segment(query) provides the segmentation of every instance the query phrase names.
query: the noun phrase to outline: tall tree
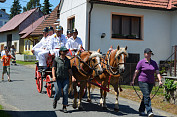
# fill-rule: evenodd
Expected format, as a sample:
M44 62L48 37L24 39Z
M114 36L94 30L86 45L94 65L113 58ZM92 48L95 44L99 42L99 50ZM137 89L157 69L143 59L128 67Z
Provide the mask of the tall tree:
M49 1L50 0L44 0L44 4L43 2L44 6L42 6L42 10L45 15L50 14L52 10L52 9L49 8L52 7L52 6Z
M30 10L34 8L38 8L37 7L41 8L40 0L31 0L27 3L26 7L23 7L23 12Z
M11 7L11 11L10 9L11 14L10 15L10 19L14 17L16 15L21 13L21 8L22 8L19 2L19 0L14 0L13 5Z

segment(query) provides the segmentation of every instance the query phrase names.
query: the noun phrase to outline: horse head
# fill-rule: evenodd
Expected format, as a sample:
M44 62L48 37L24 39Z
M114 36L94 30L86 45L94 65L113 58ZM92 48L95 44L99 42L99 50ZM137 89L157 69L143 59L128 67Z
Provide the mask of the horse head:
M108 59L109 57L108 61L108 65L110 65L109 70L110 68L110 70L113 74L122 73L124 72L125 68L126 57L128 57L127 49L127 45L125 48L120 48L120 46L118 45L116 50L112 50L110 53Z
M90 65L94 70L96 74L97 75L101 75L103 72L103 70L101 66L101 61L102 55L100 53L100 49L96 50L98 51L90 51L90 55L88 61L89 59Z
M88 75L94 71L96 71L94 72L98 75L102 74L103 70L102 69L100 60L102 57L102 55L100 53L100 49L96 50L98 51L85 51L77 54L80 56L80 61L82 62L78 63L76 64L78 64L81 71L85 73L84 74Z

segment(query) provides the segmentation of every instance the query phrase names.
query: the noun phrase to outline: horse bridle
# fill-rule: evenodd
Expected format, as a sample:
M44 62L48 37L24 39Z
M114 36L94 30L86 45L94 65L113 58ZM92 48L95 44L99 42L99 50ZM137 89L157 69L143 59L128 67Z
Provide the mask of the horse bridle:
M121 63L117 62L117 67L115 67L111 66L109 60L110 60L110 56L112 51L109 51L108 56L107 70L112 74L115 75L121 74L119 72L119 66L120 64L124 64L126 63ZM116 69L116 72L115 72L111 69ZM116 57L113 59L116 60L118 58ZM123 52L121 53L119 54L121 54L125 53Z
M84 74L87 75L91 75L93 72L93 70L96 70L96 66L102 63L100 62L98 63L92 67L90 66L90 62L91 62L90 60L88 65L84 60L82 60L81 56L80 58L81 53L79 53L79 55L74 56L77 57L79 60L79 64L77 68ZM91 70L91 72L87 72L82 69L80 64L82 63L89 67L90 70L89 71Z

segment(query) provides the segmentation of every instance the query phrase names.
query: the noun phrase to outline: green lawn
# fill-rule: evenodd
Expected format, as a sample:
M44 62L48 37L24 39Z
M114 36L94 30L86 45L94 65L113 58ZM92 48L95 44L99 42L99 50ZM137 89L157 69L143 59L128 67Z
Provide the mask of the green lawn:
M29 65L32 64L30 65L35 64L36 61L31 62L27 62L16 60L17 65L18 64L25 65Z
M0 117L11 117L9 114L4 111L3 112L3 108L0 104Z

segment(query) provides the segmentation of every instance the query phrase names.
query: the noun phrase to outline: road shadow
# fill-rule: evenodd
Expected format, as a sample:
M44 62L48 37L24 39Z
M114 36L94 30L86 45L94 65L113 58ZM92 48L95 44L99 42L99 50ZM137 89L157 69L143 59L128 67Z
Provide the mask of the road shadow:
M54 112L56 111L15 111L3 110L12 116L13 117L57 117L56 113Z
M82 102L84 109L83 111L88 112L90 111L95 112L95 111L98 112L104 112L115 115L120 116L134 115L135 116L139 115L139 112L136 110L132 108L128 105L125 105L119 104L119 111L115 111L114 108L114 103L113 103L109 101L107 101L107 109L102 108L99 104L100 97L99 94L92 94L92 103L87 102L87 98L83 98ZM68 110L68 113L80 112L80 110L76 109L74 110ZM167 116L162 116L154 115L154 117L165 117ZM72 106L72 104L68 105L71 106Z
M0 83L7 83L8 81L8 83L14 82L25 81L23 80L12 80L12 78L10 82L8 80L0 81Z

